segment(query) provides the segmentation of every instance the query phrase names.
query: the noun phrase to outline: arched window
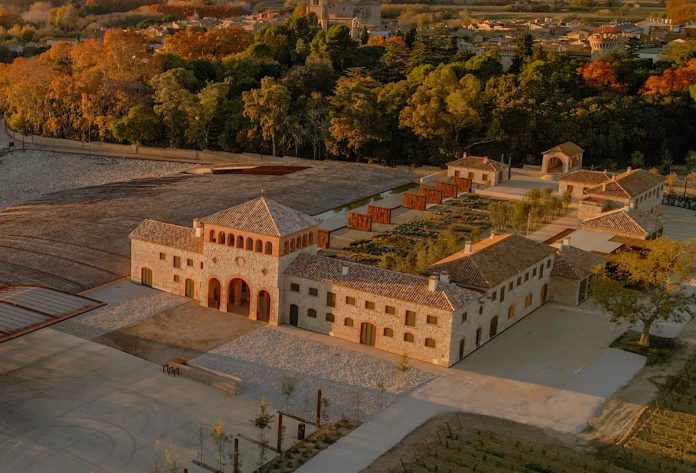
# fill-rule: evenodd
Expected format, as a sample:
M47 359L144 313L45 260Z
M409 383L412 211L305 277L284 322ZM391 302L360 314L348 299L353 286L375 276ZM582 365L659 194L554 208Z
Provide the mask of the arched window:
M263 242L259 239L257 239L255 243L255 252L262 253L263 249Z
M302 236L302 246L305 247L307 246L307 236L306 234Z
M212 242L216 242L216 234L215 230L210 230L209 237L209 241Z
M314 243L313 232L310 232L309 234L308 241L309 245L312 245Z
M414 335L411 333L405 333L403 338L405 342L408 342L413 343L414 341Z
M354 322L352 318L345 318L344 321L344 325L348 327L352 327L354 326Z
M290 251L294 251L295 249L295 241L294 239L290 241Z
M238 236L237 238L237 242L236 247L242 249L244 246L244 239L242 236Z
M492 338L497 335L498 323L498 316L496 316L491 319L489 329L489 338Z
M424 344L427 347L431 348L435 348L436 347L436 343L434 339L430 338L426 338Z
M393 337L394 335L394 333L392 329L390 328L384 328L383 333L384 336L387 337Z
M225 233L221 231L218 235L218 243L224 245L225 245L226 241L226 237Z
M525 307L528 307L532 305L533 301L533 295L532 293L528 293L525 298Z
M254 247L254 241L252 238L248 237L247 236L246 243L246 250L253 251Z
M508 309L508 318L510 319L516 316L516 306L514 303L510 305Z
M235 243L235 238L233 234L229 234L227 238L227 246L229 246L233 247Z
M265 244L265 248L264 253L268 255L272 254L272 243L270 242L266 242Z
M286 241L284 243L284 254L288 254L289 252L289 243L290 242Z

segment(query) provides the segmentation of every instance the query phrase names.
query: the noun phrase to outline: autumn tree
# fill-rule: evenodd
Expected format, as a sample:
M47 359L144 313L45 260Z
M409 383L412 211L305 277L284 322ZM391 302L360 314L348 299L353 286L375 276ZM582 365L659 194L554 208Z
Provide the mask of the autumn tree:
M625 91L628 86L618 80L614 65L608 61L604 60L597 60L586 63L578 68L578 72L588 86L600 89L607 89L615 91Z
M260 88L243 92L242 96L244 103L244 115L254 122L259 124L261 128L263 138L272 142L272 155L276 156L276 138L282 125L284 124L290 104L290 95L288 89L271 77L266 77L262 79Z
M228 55L244 51L253 41L252 35L240 27L233 26L225 28L216 28L201 32L193 29L188 29L166 37L164 43L164 51L177 55L187 60L208 59L219 60Z
M651 76L647 79L641 92L646 95L650 95L657 94L666 95L681 91L686 91L696 83L696 59L690 59L684 66L675 68L669 68L660 74Z

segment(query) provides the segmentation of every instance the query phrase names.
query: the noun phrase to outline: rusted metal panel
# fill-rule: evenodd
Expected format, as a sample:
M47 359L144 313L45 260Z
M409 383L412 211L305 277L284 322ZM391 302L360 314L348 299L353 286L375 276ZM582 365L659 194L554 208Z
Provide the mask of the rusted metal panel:
M454 177L453 180L456 184L458 189L458 192L462 193L470 193L471 191L472 180L468 178L462 177Z
M445 182L437 182L435 187L440 190L441 190L444 198L453 198L457 197L458 193L458 188L456 183Z
M388 224L391 223L391 209L382 207L378 205L368 205L368 214L371 218L373 222L384 224Z
M317 243L318 247L326 249L327 248L329 248L330 244L330 231L321 229L318 229L317 234Z
M403 207L405 208L419 210L426 210L426 200L425 195L420 194L408 193L403 193Z
M349 228L367 232L371 231L371 226L372 220L369 215L360 214L352 212L348 212L348 223L347 227Z
M439 189L429 186L421 185L421 193L425 196L426 204L441 204L443 197L443 192Z

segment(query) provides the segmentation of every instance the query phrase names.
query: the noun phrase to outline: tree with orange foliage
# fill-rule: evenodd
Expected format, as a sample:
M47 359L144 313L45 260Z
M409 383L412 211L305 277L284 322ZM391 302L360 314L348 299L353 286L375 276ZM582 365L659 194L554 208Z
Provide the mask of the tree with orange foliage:
M376 35L378 36L371 36L367 43L367 46L386 46L390 44L393 44L401 47L405 47L405 42L403 37L399 36L392 36L388 38L384 38L383 36Z
M164 44L164 50L188 60L206 59L213 60L218 60L231 54L242 52L253 42L252 34L238 27L212 29L204 32L189 30L185 30L176 34L166 37Z
M616 71L613 64L604 60L596 60L578 67L577 72L580 74L587 85L599 89L609 89L620 92L626 91L629 85L618 81Z
M676 23L685 23L696 20L696 2L693 0L669 0L667 3L667 11L668 17Z
M683 67L666 69L662 74L650 76L646 81L640 92L645 95L652 95L656 94L667 95L675 92L684 91L688 89L696 83L696 59L691 59Z

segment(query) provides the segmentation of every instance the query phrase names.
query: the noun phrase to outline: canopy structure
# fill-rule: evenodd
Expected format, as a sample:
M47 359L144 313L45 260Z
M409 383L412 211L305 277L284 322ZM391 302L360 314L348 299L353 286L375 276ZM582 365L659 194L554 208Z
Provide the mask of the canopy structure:
M11 286L0 289L0 343L10 340L105 305L105 303L79 295L71 294L43 287L29 286Z

